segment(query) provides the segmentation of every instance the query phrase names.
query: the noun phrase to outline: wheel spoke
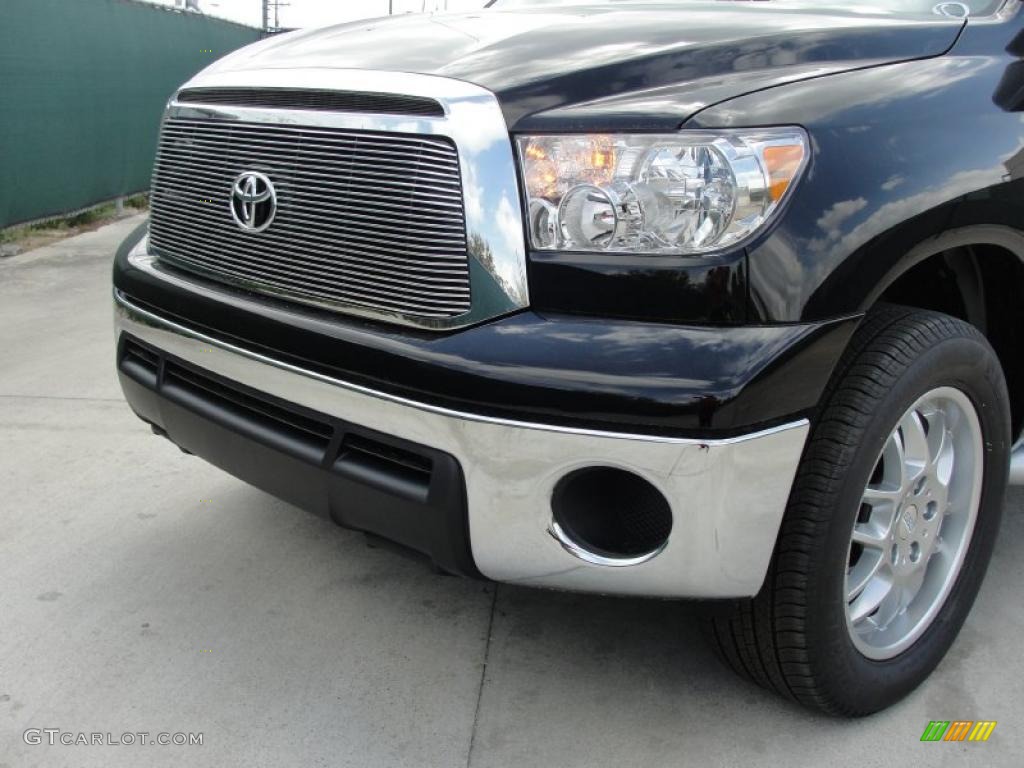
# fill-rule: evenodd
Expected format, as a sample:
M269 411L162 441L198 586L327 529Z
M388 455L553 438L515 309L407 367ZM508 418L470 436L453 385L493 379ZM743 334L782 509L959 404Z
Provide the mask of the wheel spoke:
M927 470L931 459L924 420L916 410L912 409L900 420L898 432L901 438L896 442L900 445L902 462L901 473L901 487L905 490L912 488Z
M895 504L901 500L903 494L900 489L893 489L868 486L865 490L862 499L863 503L867 504L873 508L885 504Z
M903 444L905 461L927 462L930 456L925 422L918 410L912 409L900 420L899 426Z
M889 537L887 531L881 530L870 523L856 524L853 532L852 541L868 549L882 551L886 549L889 542Z
M881 578L875 578L870 580L864 591L849 605L849 614L851 622L855 626L873 614L891 593L893 584Z
M939 538L934 545L930 554L930 559L940 559L945 558L948 554L948 549L943 539Z
M871 617L869 621L879 634L875 636L879 640L905 631L907 620L907 613L901 609L903 594L902 588L898 585L894 586Z
M931 483L929 487L930 493L928 500L935 503L937 513L940 517L948 511L949 501L949 488L948 484L943 484L940 482L936 481Z
M877 577L885 561L885 555L881 552L874 552L870 554L863 553L857 563L847 575L847 603L851 602L859 596L867 587L871 580Z
M933 465L941 454L943 446L948 444L948 420L945 410L937 406L924 415L928 425L927 439L929 448L929 464Z
M955 459L953 442L950 432L944 428L933 440L934 449L929 469L933 482L947 490L952 479Z
M901 608L906 608L914 601L924 582L927 570L926 567L922 567L907 576L902 585L903 596L901 602Z
M888 590L878 605L871 620L881 629L887 629L892 621L899 615L905 606L905 587L902 581L893 581L889 586Z

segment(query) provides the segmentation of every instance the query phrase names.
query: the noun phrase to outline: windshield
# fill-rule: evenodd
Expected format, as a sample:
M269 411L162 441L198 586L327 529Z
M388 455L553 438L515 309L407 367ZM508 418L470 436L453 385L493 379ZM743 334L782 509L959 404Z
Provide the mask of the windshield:
M1003 4L1004 0L959 0L955 2L946 2L939 0L855 0L848 2L813 0L759 0L758 5L790 9L832 9L855 13L860 12L865 13L920 16L930 14L960 18L991 15ZM622 4L642 2L644 0L495 0L489 5L495 7L528 7L579 4ZM658 2L674 4L696 4L696 0L658 0ZM716 0L722 2L729 0Z

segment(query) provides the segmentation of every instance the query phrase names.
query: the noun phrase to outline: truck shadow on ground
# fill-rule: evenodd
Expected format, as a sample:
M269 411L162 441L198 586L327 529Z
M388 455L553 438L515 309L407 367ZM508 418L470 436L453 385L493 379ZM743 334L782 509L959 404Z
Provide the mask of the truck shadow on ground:
M809 726L823 733L859 731L861 727L816 715L740 679L719 660L702 635L701 612L707 608L696 603L574 594L473 581L434 573L426 562L383 547L367 546L362 534L346 531L319 520L305 523L306 514L239 485L230 504L254 513L242 524L258 526L278 515L294 516L295 536L317 540L312 558L303 556L288 569L310 569L308 590L316 592L320 611L338 610L337 622L351 621L344 613L348 593L366 589L382 595L417 594L416 618L391 614L409 610L403 601L383 599L375 602L376 620L383 629L416 624L405 639L412 654L420 636L450 621L460 621L479 634L479 653L450 662L475 668L482 682L479 707L481 747L501 751L507 744L509 728L542 735L573 728L600 740L602 728L612 728L628 740L662 739L683 721L704 723L709 730L751 726L770 740L770 725ZM933 679L897 707L860 723L879 722L904 729L909 718L915 725L921 711L937 706L963 685L958 654L976 656L991 652L990 641L969 623L963 638ZM1010 569L1024 554L1024 492L1012 491L1006 505L1005 533L981 598L1013 589ZM295 612L288 623L292 628L304 620ZM301 542L295 542L289 552L302 552Z

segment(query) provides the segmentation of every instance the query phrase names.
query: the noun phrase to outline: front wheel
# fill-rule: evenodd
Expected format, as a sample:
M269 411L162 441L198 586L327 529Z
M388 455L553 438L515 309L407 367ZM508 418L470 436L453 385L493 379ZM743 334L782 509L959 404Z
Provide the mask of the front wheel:
M989 561L1001 515L1009 458L1009 404L1000 363L985 339L974 327L946 315L886 305L868 315L833 375L801 461L765 584L754 600L742 601L709 616L709 631L720 653L736 671L805 705L836 715L861 716L893 704L920 684L939 663L955 639L975 599Z

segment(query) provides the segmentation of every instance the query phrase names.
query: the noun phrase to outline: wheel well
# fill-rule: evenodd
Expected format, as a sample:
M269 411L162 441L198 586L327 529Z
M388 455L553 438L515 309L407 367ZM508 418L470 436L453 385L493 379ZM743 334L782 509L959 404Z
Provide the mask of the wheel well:
M936 254L917 264L899 277L879 298L883 301L942 312L969 322L985 334L999 357L1007 383L1010 398L1013 436L1019 436L1024 425L1024 350L1021 343L1024 329L1024 265L1014 252L1000 246L984 244L956 247Z

